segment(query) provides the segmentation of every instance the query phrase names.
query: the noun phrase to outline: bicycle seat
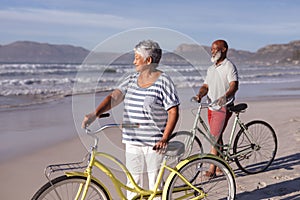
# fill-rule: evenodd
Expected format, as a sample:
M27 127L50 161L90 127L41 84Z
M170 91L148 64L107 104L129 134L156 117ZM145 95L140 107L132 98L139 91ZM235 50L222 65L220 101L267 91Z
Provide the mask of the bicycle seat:
M244 110L248 107L246 103L241 103L236 105L235 105L228 108L229 111L232 112L236 112L236 113L240 112Z
M184 143L183 143L179 141L170 141L167 146L165 153L165 155L170 156L178 156L184 153L185 149L185 147Z

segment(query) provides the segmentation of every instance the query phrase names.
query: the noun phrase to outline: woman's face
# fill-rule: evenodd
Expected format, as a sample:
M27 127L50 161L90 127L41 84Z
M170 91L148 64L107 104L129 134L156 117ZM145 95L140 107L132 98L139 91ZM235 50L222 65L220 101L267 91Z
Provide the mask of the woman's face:
M136 71L139 72L143 69L144 66L148 64L147 61L147 59L144 59L140 54L136 53L135 52L135 57L133 63L136 67Z

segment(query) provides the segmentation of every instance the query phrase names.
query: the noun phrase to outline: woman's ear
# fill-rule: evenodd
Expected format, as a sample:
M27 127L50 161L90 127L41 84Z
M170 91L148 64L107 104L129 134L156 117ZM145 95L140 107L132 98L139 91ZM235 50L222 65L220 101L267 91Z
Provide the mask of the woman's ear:
M150 55L148 58L147 56L146 62L148 65L152 63L152 57Z

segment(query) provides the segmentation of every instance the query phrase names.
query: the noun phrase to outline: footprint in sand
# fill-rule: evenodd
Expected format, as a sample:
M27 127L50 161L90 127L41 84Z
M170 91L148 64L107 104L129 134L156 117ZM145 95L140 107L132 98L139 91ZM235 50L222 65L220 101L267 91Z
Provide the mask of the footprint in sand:
M289 180L292 178L289 176L273 176L274 179L279 180Z
M292 118L288 121L293 122L300 122L300 119L296 118Z
M238 185L238 189L241 191L246 191L247 188L246 187L242 185Z
M264 182L258 182L257 189L260 189L266 187L268 185Z

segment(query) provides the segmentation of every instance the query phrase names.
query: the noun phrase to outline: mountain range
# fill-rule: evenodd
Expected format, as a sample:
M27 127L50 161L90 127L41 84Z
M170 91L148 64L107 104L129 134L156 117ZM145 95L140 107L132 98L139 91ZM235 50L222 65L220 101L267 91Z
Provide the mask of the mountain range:
M87 56L91 56L90 51L84 48L70 45L58 45L45 43L41 43L29 41L18 41L5 45L0 45L0 63L82 63ZM292 41L286 44L274 44L263 47L254 52L229 48L228 57L235 63L239 65L255 66L274 65L287 66L296 65L300 65L300 40ZM203 52L203 48L210 55L210 47L191 44L181 44L172 52L165 52L161 62L165 64L184 64L187 62L179 55L189 55L191 59L196 58L199 60L199 56L198 52ZM127 64L132 63L133 57L132 52L123 54L107 52L97 53L92 52L93 56L97 57L97 63L100 59L105 63L110 60L114 60L114 64Z

